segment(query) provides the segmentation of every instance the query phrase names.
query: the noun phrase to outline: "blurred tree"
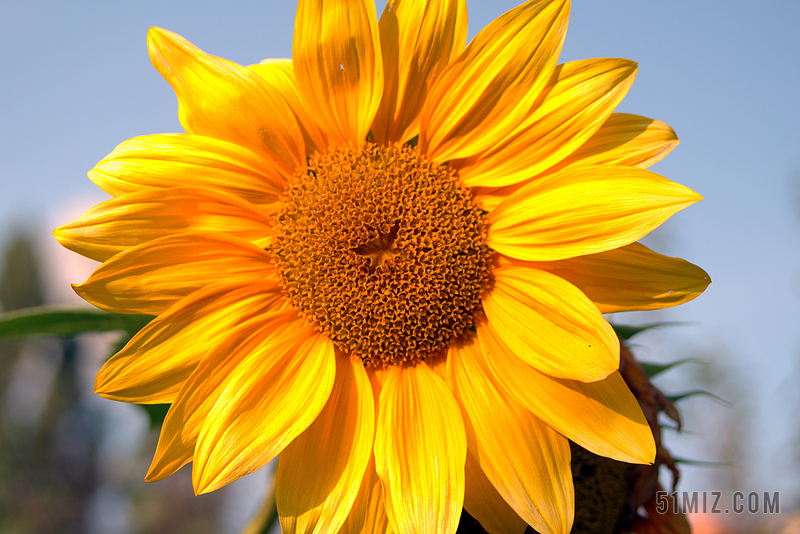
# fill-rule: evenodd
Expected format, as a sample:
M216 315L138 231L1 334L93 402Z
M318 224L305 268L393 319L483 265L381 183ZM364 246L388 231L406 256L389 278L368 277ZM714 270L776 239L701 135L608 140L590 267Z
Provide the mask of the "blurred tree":
M34 249L33 243L30 237L19 233L11 242L4 255L2 274L0 274L0 301L3 311L10 311L28 307L39 306L45 303L39 272L39 266Z
M73 477L75 470L69 468L77 461L88 459L65 458L58 422L64 413L74 407L78 397L74 339L64 339L54 343L41 340L28 340L0 344L0 382L5 399L3 427L0 436L0 448L3 452L0 462L0 476L4 481L0 495L0 531L9 533L80 532L85 500L94 485L90 468ZM12 239L3 256L0 278L0 304L5 312L45 304L39 265L32 237L19 233ZM28 406L18 407L7 398L13 386L12 381L25 374L18 372L20 368L36 369L36 361L58 366L52 384L40 380L34 385L42 390L47 402L31 428L18 424L16 414L8 413L9 406L24 411ZM21 358L32 360L23 362Z
M43 305L44 301L37 260L31 239L23 234L18 234L11 241L3 256L2 269L0 273L0 311L11 311L23 308ZM4 386L8 375L9 367L15 362L20 345L16 342L0 342L0 387Z
M166 481L152 485L144 484L142 470L130 472L133 477L105 472L102 445L109 438L105 416L88 402L90 392L79 379L92 364L86 349L94 342L88 338L35 336L31 338L0 342L0 518L0 534L105 534L108 530L102 521L96 525L98 513L107 519L115 510L97 507L104 495L117 496L137 509L134 516L117 523L126 532L137 533L211 534L218 531L221 499L219 493L197 497L193 495L190 472L187 468ZM29 235L18 234L0 256L0 312L46 305L35 243ZM145 449L151 455L166 406L147 406L153 427ZM40 404L34 409L29 401L32 389ZM119 342L123 345L132 333L128 332ZM130 460L137 464L144 459L136 457Z

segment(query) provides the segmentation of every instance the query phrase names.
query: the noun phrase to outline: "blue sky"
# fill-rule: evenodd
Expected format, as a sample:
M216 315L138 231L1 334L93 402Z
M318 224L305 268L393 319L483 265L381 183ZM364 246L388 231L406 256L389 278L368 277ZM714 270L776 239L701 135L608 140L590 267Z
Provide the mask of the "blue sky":
M800 314L800 98L800 1L676 0L665 2L633 0L575 0L562 60L610 56L634 59L640 66L636 82L618 110L657 118L673 125L681 140L679 147L653 170L700 192L706 199L675 216L648 242L660 252L685 258L707 269L714 282L698 300L668 312L614 318L620 322L663 320L697 321L698 325L663 332L642 341L654 358L677 358L688 346L708 351L722 347L718 362L743 378L752 416L746 481L754 488L799 493L797 461L791 439L797 427L800 332L797 325ZM140 134L180 131L174 93L148 62L145 38L148 26L161 26L181 34L206 51L247 65L268 57L290 57L295 5L287 1L229 3L204 1L75 2L0 0L0 246L7 239L11 228L33 225L44 231L56 223L53 215L74 203L90 204L105 198L84 174L119 142ZM510 0L469 2L470 36L518 2ZM702 456L715 436L701 435L678 441L688 454ZM710 476L690 469L683 490L712 490ZM694 420L703 426L702 403Z

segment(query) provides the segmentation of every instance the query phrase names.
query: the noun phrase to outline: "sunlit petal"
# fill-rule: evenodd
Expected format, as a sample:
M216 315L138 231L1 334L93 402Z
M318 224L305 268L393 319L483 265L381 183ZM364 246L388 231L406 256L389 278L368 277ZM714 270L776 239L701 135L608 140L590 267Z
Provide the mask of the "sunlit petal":
M423 362L415 366L394 366L390 368L381 392L375 443L376 469L384 487L386 510L396 533L406 534L429 532L454 534L458 526L464 495L464 467L466 452L466 437L459 407L448 387L438 375Z
M552 82L533 111L517 129L496 147L459 166L459 174L466 186L498 187L520 182L543 172L561 161L585 143L602 125L626 93L633 81L636 71L636 64L630 60L608 58L569 62L557 68Z
M240 197L256 205L265 206L276 202L285 185L285 181L276 168L258 154L237 144L205 136L180 134L160 134L133 138L120 144L88 173L89 178L105 191L115 197L128 193L146 190L188 186L208 187L221 190Z
M142 329L116 354L109 359L98 372L95 383L95 392L107 399L146 404L172 403L186 380L214 344L237 326L262 313L276 310L281 304L282 299L277 279L235 285L223 283L200 290L178 302Z
M55 230L54 235L62 246L95 260L104 261L119 253L152 240L184 232L203 231L220 231L251 242L261 247L268 245L271 222L264 213L251 204L234 195L219 190L197 187L177 187L160 190L150 189L128 194L106 201L91 209L78 219Z
M280 92L295 114L304 137L307 154L311 155L316 151L323 150L328 146L327 135L311 117L310 111L303 103L298 89L292 61L288 59L265 59L258 64L247 67L267 81Z
M356 498L349 514L338 534L391 534L393 530L389 522L384 505L384 494L381 482L376 472L374 458L371 456Z
M525 521L519 517L494 487L481 469L479 464L472 454L468 449L465 470L465 489L464 508L472 517L476 519L489 534L523 534L527 527Z
M606 251L634 242L654 229L675 213L701 199L700 195L685 187L646 170L630 167L596 165L568 167L561 172L534 180L507 198L487 216L490 223L488 242L493 249L507 256L530 261L549 261Z
M278 348L287 345L299 347L308 332L303 328L303 324L297 325L297 311L287 310L257 314L229 331L228 335L219 338L202 357L199 363L183 385L168 412L162 427L156 452L146 477L147 482L165 478L193 459L198 436L216 402L225 389L226 379L247 358L265 356L270 348Z
M664 158L678 145L679 141L674 130L665 123L642 116L622 113L613 113L593 136L577 150L561 162L562 166L577 164L587 165L594 164L620 165L647 168Z
M441 162L476 155L495 146L525 120L531 108L551 79L565 35L569 10L569 0L530 0L499 17L476 35L462 54L454 59L432 85L421 116L420 149L433 159Z
M653 463L655 456L655 445L652 432L637 401L618 372L611 373L606 379L589 383L553 378L538 371L517 357L500 339L490 325L478 325L478 339L487 365L492 371L498 383L524 406L545 423L582 447L598 455L622 461L638 463Z
M405 142L419 134L419 116L431 84L441 73L450 61L464 50L467 34L467 6L465 0L389 0L380 19L379 26L385 83L383 97L372 127L376 143Z
M452 347L448 356L448 380L463 411L469 448L483 471L506 502L530 525L542 534L568 534L572 526L574 506L569 444L565 438L537 419L514 398L506 394L496 382L480 353L481 349L476 339L465 342L459 342Z
M539 370L552 376L590 382L602 379L619 367L619 341L612 328L591 301L573 285L561 278L545 271L518 266L497 267L493 272L495 281L492 289L484 294L482 302L489 323L508 347L522 359Z
M709 275L701 268L682 259L661 255L636 242L620 248L595 254L548 262L528 262L502 257L501 264L525 266L550 272L572 283L594 303L602 313L670 308L689 301L700 295L711 282Z
M197 439L193 470L193 484L197 494L212 491L261 468L311 425L327 403L334 381L336 364L332 341L315 331L308 323L296 321L290 325L291 330L253 344L247 357L228 374L218 398L206 417Z
M336 379L329 399L325 407L311 426L286 447L280 456L276 480L276 499L282 530L285 534L330 531L335 532L345 521L356 498L372 453L375 413L373 393L361 358L340 353L337 357Z
M298 90L305 105L314 110L313 117L327 134L331 143L361 145L365 140L379 105L383 89L383 64L374 2L363 0L342 0L331 3L320 0L300 0L297 10L293 46L293 61Z
M545 174L556 172L570 165L618 165L636 167L646 169L666 156L679 142L674 130L665 123L645 117L621 113L613 113L596 133L577 150L553 167L546 169ZM526 185L529 181L524 181L512 185L500 187L473 187L476 203L484 210L491 211L509 196ZM536 180L536 175L529 180Z
M209 136L238 144L255 151L280 170L283 175L289 176L305 162L305 149L302 134L290 107L279 91L250 70L233 62L207 54L179 35L159 28L151 28L148 34L148 47L152 63L173 88L178 98L180 122L188 133Z
M274 277L274 267L268 253L249 242L220 233L196 232L163 237L143 244L118 254L97 268L85 283L72 286L78 295L98 307L112 312L158 315L180 299L218 280L220 273L224 273L229 284L247 280L256 281Z

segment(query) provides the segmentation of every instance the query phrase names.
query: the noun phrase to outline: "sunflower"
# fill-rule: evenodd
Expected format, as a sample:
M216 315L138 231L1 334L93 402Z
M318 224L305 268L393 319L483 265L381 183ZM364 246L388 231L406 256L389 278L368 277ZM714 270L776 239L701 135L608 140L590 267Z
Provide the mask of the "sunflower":
M151 61L177 94L184 133L137 137L121 144L88 174L112 198L54 232L61 245L103 263L75 292L95 306L113 312L157 316L99 370L95 387L100 396L129 403L171 403L147 480L161 480L191 461L195 492L209 492L258 469L280 453L276 484L278 510L284 532L454 533L463 507L491 533L523 531L528 524L543 534L569 532L574 508L568 439L596 454L628 462L651 463L655 455L654 439L637 402L618 373L620 343L602 313L670 307L694 298L711 282L700 267L653 252L636 241L679 210L701 199L695 192L646 170L679 142L669 125L639 116L611 113L635 79L634 61L606 58L556 64L567 28L569 0L531 0L501 16L466 44L467 14L464 0L390 0L378 22L372 0L299 0L291 60L268 60L248 68L208 54L176 34L153 27L147 36Z

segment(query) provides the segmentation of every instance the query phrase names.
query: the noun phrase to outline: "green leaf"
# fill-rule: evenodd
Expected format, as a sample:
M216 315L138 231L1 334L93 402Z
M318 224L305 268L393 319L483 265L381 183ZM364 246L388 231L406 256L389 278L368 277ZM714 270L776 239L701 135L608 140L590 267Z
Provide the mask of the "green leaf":
M653 329L669 326L678 326L694 324L695 323L683 322L663 322L659 323L654 323L636 326L628 325L610 324L621 340L626 341L642 332Z
M136 315L114 314L91 308L61 308L49 306L43 306L24 309L0 315L0 338L16 338L44 334L63 336L70 336L86 332L100 332L120 330L132 335L137 332L154 317L142 315Z
M682 434L689 435L702 435L702 433L697 431L689 430L683 428L679 428L678 426L661 423L659 425L662 431L665 430L669 430L677 432Z
M719 403L727 407L731 407L731 403L714 394L707 391L701 390L693 390L675 394L666 396L669 400L675 403L681 400L695 396L705 396L709 397L713 399Z
M140 407L145 410L150 420L150 428L156 428L162 426L164 420L171 405L169 404L139 404Z
M695 460L679 457L672 456L672 458L677 464L681 464L697 466L714 467L722 467L735 465L731 462L721 462L705 461Z
M649 378L651 378L676 366L691 362L700 364L705 363L700 360L693 358L687 358L664 364L662 364L640 361L637 360Z

